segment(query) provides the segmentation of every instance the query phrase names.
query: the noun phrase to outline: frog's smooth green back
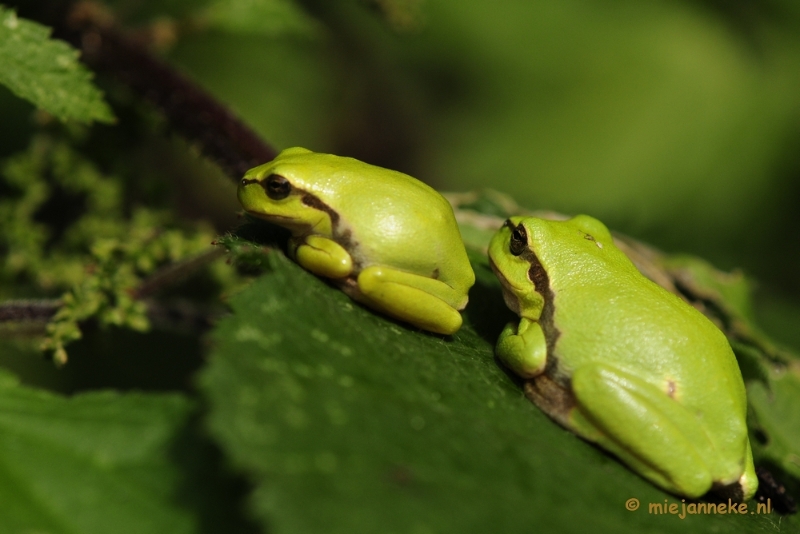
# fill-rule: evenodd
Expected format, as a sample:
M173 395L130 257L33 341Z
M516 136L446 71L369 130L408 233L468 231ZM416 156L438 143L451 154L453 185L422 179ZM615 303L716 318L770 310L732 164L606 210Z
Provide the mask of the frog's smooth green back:
M260 176L275 172L286 177L295 185L314 195L339 215L341 231L349 231L353 246L350 254L363 265L387 264L417 274L437 278L457 289L466 291L474 278L451 206L440 194L422 182L402 173L370 165L355 159L326 154L290 152L275 159L260 171Z
M683 404L701 412L709 426L724 425L732 412L744 416L746 408L744 387L735 357L723 333L696 309L641 275L624 254L615 247L607 230L590 234L571 222L545 221L534 226L531 238L538 258L547 273L554 298L554 322L560 333L553 352L562 366L573 369L591 361L604 361L628 371L666 391L670 382L681 385L675 394Z

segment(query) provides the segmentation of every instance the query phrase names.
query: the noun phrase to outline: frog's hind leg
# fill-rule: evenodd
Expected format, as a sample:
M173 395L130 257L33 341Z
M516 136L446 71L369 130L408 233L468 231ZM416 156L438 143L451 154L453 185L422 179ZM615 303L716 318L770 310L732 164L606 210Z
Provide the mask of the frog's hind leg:
M443 334L454 334L462 324L462 316L457 310L463 308L466 303L465 297L442 281L382 266L370 266L359 273L357 281L358 295L351 295L356 299L391 316L432 332Z
M568 424L576 433L612 452L637 472L655 484L674 493L691 497L700 497L712 487L713 475L708 463L718 455L699 421L690 411L653 385L606 364L594 363L579 368L572 376L572 389L576 402L575 409L570 412Z

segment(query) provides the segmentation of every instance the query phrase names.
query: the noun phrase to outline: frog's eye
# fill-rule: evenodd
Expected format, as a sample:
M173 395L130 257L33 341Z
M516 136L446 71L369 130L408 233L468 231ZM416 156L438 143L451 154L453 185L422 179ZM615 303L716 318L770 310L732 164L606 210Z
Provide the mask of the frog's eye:
M280 200L286 198L290 194L292 187L289 181L282 176L276 174L272 174L263 182L263 186L268 197L274 200Z
M510 251L513 256L518 256L524 252L527 247L527 233L524 226L520 224L512 230L510 242Z

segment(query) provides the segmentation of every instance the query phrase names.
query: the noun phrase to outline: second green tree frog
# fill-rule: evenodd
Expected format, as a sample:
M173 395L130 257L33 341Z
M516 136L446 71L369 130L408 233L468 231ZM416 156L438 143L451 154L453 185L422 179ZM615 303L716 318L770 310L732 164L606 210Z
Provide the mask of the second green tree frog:
M317 275L331 280L353 299L390 316L435 333L452 334L460 328L462 321L460 311L467 305L469 289L475 280L451 206L439 193L423 183L402 173L370 165L351 158L317 153L299 147L283 150L273 161L249 170L240 182L237 196L246 212L291 230L289 253L301 266Z
M605 225L589 216L578 216L565 222L513 216L493 238L489 248L490 264L500 280L507 305L520 316L520 322L507 325L497 342L496 354L503 363L525 380L526 395L557 423L613 453L636 472L667 491L695 499L714 489L726 496L746 500L758 489L746 424L746 394L740 370L727 338L713 323L693 307L644 277L615 245Z

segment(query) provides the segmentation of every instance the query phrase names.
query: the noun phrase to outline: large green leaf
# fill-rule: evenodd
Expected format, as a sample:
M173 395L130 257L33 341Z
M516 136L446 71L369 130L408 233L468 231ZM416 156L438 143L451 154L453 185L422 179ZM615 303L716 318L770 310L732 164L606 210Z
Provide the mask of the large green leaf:
M200 383L211 404L210 428L236 467L248 474L255 486L250 506L259 519L274 532L527 532L534 531L585 532L589 524L594 531L682 532L688 529L721 532L753 532L776 528L797 529L798 519L773 515L673 516L648 513L649 504L683 503L650 485L602 451L566 432L541 413L523 396L518 383L493 359L492 347L501 326L510 317L501 300L497 283L483 261L476 263L478 283L471 293L465 327L449 339L416 331L372 313L278 255L270 255L271 271L230 301L235 315L221 322L214 335L216 347ZM626 510L626 501L635 498L641 503L637 511Z
M800 483L800 431L800 407L797 402L800 397L800 366L795 365L785 371L773 374L769 383L755 382L748 385L748 398L754 420L762 434L763 444L757 448L762 456L794 475Z
M4 371L0 371L0 532L6 533L123 534L169 532L173 534L196 532L198 528L196 516L175 502L182 482L182 474L170 459L172 443L185 425L192 406L186 399L178 395L119 394L111 392L89 393L66 398L17 385L16 380Z
M90 72L77 61L78 52L65 42L49 38L50 30L46 27L28 20L18 18L15 12L0 5L0 82L17 95L63 120L71 119L83 122L98 121L111 122L114 118L100 91L92 84Z

